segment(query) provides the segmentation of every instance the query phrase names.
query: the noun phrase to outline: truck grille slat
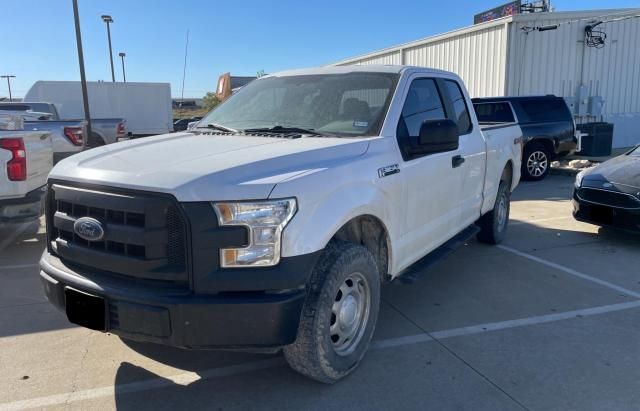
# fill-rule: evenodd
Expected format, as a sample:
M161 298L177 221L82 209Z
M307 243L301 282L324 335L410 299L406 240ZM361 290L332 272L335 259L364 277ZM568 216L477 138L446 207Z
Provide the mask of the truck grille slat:
M163 195L94 191L73 187L54 184L49 189L49 208L46 215L50 222L48 236L52 251L64 261L91 267L97 270L110 272L115 274L139 278L188 283L186 252L186 231L183 217L179 210L177 202ZM90 217L99 220L104 230L104 237L98 241L88 241L75 234L73 226L75 221L82 217Z

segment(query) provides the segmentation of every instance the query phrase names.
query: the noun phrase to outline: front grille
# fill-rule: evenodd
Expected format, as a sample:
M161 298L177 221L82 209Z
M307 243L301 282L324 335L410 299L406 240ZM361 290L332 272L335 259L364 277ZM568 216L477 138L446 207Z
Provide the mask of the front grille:
M637 198L629 194L593 188L583 187L578 190L577 194L580 199L584 201L596 204L619 208L630 209L640 209L640 199Z
M115 274L143 279L187 283L186 238L185 224L176 202L167 196L124 192L107 192L53 184L49 189L49 199L47 215L49 243L53 252L66 262L89 267ZM100 222L104 230L104 237L98 241L89 241L78 236L74 230L74 224L80 217L92 217Z

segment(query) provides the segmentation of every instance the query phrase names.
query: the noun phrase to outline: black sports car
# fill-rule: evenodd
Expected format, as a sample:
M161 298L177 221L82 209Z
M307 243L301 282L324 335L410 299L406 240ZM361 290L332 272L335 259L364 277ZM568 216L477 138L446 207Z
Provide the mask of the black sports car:
M636 148L622 155L605 162L593 168L583 171L577 175L573 192L573 215L577 220L600 225L612 226L623 229L640 232L640 145Z

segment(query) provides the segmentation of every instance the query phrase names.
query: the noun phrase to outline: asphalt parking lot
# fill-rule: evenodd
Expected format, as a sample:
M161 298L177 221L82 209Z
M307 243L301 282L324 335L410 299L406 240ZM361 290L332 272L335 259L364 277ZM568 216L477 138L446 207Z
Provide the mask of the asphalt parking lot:
M151 345L125 343L115 336L76 327L45 301L38 278L37 262L45 244L43 229L26 228L18 240L9 232L0 232L0 410L32 409L204 409L348 409L597 410L638 410L640 393L640 237L577 222L571 216L569 197L573 178L552 175L541 183L522 183L513 196L510 231L504 244L496 248L471 242L410 285L396 282L383 287L383 305L373 346L358 371L332 387L315 383L289 370L280 355L261 355L232 352L192 352Z

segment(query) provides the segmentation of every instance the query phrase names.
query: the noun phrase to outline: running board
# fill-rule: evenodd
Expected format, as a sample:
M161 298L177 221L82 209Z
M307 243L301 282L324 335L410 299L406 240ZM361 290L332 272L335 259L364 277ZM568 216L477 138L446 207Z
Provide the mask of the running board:
M397 280L404 284L412 284L418 280L419 276L423 275L439 263L443 261L452 253L459 248L463 246L480 231L479 227L474 224L468 227L421 259L410 266L397 277Z

